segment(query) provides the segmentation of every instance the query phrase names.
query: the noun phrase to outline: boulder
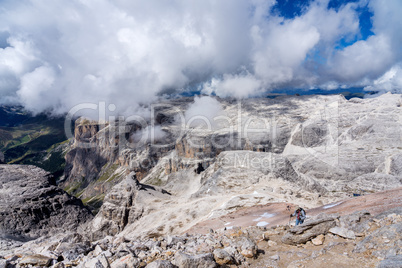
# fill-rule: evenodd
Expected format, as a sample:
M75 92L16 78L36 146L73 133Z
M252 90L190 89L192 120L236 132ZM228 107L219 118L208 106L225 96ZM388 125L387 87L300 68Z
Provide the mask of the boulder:
M223 249L215 249L213 253L215 261L220 265L233 264L234 262L234 257L229 254L228 252Z
M129 255L124 256L116 260L111 264L111 268L133 268L138 267L139 263L140 263L138 259L133 256L134 255L129 254Z
M311 220L306 222L301 225L296 226L288 230L282 238L281 241L286 244L293 245L302 244L321 234L326 234L331 228L336 226L336 221L335 223L336 216L325 216L315 220Z
M175 259L174 264L180 268L191 268L195 267L202 268L212 268L217 267L217 264L215 263L213 254L210 253L202 254L191 256L181 252L177 252L175 255Z
M351 239L355 239L356 237L354 232L345 228L339 227L334 227L329 230L330 233L340 236L344 238Z
M244 237L241 241L240 246L240 254L247 258L252 258L256 256L257 255L257 251L258 249L256 244L253 240Z
M78 259L81 256L85 255L92 250L91 244L89 242L73 243L62 242L56 247L55 252L61 255L62 255L65 260L73 261Z
M152 262L147 265L146 267L149 268L174 268L175 266L170 262L166 260L158 260L153 262Z
M364 210L362 211L358 211L348 215L342 216L339 219L340 223L340 227L346 228L355 232L362 232L369 227L366 226L366 220L370 217L370 213L368 211Z
M184 243L185 242L185 238L177 236L172 235L168 235L166 239L167 246L172 247L178 243L180 242Z
M108 259L102 254L96 257L97 258L92 259L84 264L84 267L87 268L110 268L110 265Z
M44 256L39 254L36 254L32 255L28 255L22 258L22 260L18 263L21 265L30 265L37 266L46 267L50 266L52 259L46 256Z
M315 238L311 240L313 245L318 246L323 244L325 239L325 236L322 234L319 235Z

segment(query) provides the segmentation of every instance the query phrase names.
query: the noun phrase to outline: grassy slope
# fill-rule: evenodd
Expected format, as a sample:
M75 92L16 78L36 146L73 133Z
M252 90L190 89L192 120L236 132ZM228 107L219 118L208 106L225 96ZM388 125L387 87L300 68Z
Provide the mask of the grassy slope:
M52 173L57 177L62 176L65 165L63 151L58 149L56 145L61 144L66 141L64 130L64 118L50 118L45 115L31 116L23 111L19 108L0 107L0 113L2 117L0 121L0 149L4 154L6 163L13 164L30 164L38 166Z

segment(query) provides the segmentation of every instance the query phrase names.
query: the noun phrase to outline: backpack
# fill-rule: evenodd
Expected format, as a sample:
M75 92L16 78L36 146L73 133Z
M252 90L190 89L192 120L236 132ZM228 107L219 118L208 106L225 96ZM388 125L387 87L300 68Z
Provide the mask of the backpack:
M302 208L300 208L300 211L296 216L299 221L300 219L299 215L300 217L302 212L304 212L305 216L306 214L306 213L304 209Z

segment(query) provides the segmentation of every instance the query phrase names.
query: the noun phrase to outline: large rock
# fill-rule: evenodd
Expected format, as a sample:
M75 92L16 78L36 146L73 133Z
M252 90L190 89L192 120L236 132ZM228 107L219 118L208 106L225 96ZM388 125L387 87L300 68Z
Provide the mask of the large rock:
M370 217L370 213L368 211L364 210L362 211L358 211L348 215L341 216L339 220L340 222L340 227L342 227L351 230L355 232L364 232L365 229L368 228L366 220Z
M258 248L256 244L253 240L243 237L240 241L240 250L241 255L242 255L247 258L252 258L256 256L257 254Z
M215 261L220 265L233 264L234 262L234 257L226 251L223 249L218 249L220 248L216 249L215 249L213 253Z
M131 254L129 254L127 255L122 257L116 260L111 264L111 268L133 268L138 267L140 261Z
M335 218L337 217L333 216L326 216L326 217L314 220L311 220L299 225L292 228L282 237L281 241L286 244L295 245L305 243L313 238L318 236L322 234L326 234L331 228L336 226Z
M341 227L337 227L337 226L332 228L328 231L331 233L340 236L344 238L350 239L354 239L356 238L355 233L351 230Z
M315 238L311 240L313 244L313 245L318 246L323 244L325 239L325 236L322 234L321 234Z
M42 267L46 267L49 266L52 260L52 259L46 256L36 254L34 255L30 255L23 257L21 261L18 263L21 265L30 265Z
M81 257L85 255L92 250L91 244L87 241L86 242L72 243L64 242L58 243L60 244L56 247L55 252L61 255L66 260L70 261L74 261Z
M84 264L84 267L87 268L110 268L110 265L108 259L102 254L95 258L90 260Z
M191 268L195 267L202 268L212 268L217 267L217 265L214 260L213 254L209 253L191 256L181 252L177 252L175 255L175 265L179 267L180 268Z
M394 256L387 258L383 260L378 264L377 268L402 268L402 255L398 255Z
M81 200L71 196L55 185L51 175L38 167L18 165L0 165L0 233L13 236L33 237L59 231L70 230L74 230L81 224L93 218L91 212L82 204Z
M152 262L147 265L146 267L149 268L174 268L175 266L173 264L166 260L158 260L153 262Z

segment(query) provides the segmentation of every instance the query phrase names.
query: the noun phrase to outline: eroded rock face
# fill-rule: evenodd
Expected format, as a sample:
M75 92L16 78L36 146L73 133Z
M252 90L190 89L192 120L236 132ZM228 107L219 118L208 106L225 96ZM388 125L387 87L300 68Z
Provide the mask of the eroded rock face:
M39 168L34 166L12 165L0 165L0 233L11 236L34 237L65 230L74 230L81 224L93 218L91 212L82 204L81 200L71 196L56 186L55 186L50 174Z
M167 194L162 191L158 191L152 187L140 184L136 178L134 172L132 172L121 182L114 187L112 189L106 196L101 209L89 226L89 231L92 240L100 239L108 235L114 235L120 232L129 224L133 223L143 215L149 201L154 196Z
M141 186L133 173L112 189L106 197L100 211L95 218L92 225L93 229L93 234L97 239L107 235L114 235L122 231L129 221L129 217L133 217L133 212L135 212L135 206L133 202Z

